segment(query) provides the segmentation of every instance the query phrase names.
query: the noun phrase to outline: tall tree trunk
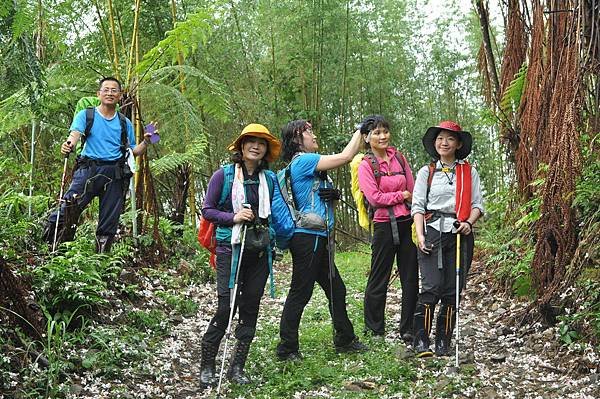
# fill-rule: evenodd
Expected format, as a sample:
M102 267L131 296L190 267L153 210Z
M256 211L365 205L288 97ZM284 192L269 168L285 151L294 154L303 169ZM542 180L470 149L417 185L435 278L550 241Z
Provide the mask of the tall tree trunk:
M489 20L488 12L483 3L483 0L476 0L476 6L482 31L484 49L485 53L487 68L491 83L493 84L493 98L496 104L499 104L500 87L493 51L492 43L490 35Z
M193 169L192 165L187 165L185 169L186 171L186 176L183 176L188 183L185 191L189 193L190 221L195 231L196 225L196 209L195 186L193 183ZM184 136L187 143L191 142L188 119L186 114L184 114L184 123L185 129ZM185 76L181 70L179 73L180 87L181 94L185 94L186 90L185 81ZM173 23L174 27L177 21L177 13L175 0L171 0L171 8ZM184 65L183 53L180 50L180 45L178 41L177 63L180 67ZM185 202L184 200L183 208L183 212L185 212ZM237 16L236 18L236 25L237 23ZM235 16L235 9L234 14Z

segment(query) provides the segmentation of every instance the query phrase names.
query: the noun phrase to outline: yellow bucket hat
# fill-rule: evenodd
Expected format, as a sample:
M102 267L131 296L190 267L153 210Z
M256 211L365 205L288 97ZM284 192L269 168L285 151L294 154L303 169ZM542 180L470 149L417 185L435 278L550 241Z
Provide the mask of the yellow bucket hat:
M281 143L276 137L272 135L266 127L260 124L253 123L246 126L242 131L239 137L229 145L228 150L231 151L241 151L241 145L242 139L246 136L251 136L265 139L268 144L267 152L264 158L268 162L272 162L279 157L281 149Z

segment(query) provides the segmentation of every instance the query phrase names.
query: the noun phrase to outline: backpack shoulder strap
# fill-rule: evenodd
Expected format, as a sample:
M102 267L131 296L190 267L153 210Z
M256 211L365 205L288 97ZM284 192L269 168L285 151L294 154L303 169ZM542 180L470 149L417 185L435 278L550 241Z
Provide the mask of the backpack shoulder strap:
M224 204L226 199L230 192L233 183L234 169L234 164L229 164L222 167L224 173L224 177L221 194L218 205L220 208Z
M85 110L85 116L86 122L83 136L81 137L81 141L82 147L85 143L85 142L91 133L91 130L94 122L95 114L95 107L87 107Z
M436 170L436 164L435 162L431 162L428 166L428 175L427 184L426 199L428 202L428 199L434 174Z
M124 157L125 155L128 147L129 141L127 131L127 120L126 116L122 113L121 112L117 112L118 117L120 122L121 130L121 151L123 155Z
M270 201L272 202L274 194L274 180L276 179L276 175L272 171L268 170L264 170L265 174L267 183L269 189Z
M377 185L379 185L381 178L381 174L379 166L379 163L373 153L369 152L368 152L364 155L363 160L366 160L369 165L376 180Z
M401 168L400 174L406 176L406 167L407 163L406 159L400 151L396 151L395 154L395 156L399 163Z

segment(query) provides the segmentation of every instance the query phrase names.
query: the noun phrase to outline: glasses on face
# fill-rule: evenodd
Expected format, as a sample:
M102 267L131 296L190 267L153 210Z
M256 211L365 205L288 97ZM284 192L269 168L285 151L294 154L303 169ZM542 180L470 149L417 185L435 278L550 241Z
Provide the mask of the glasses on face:
M99 91L103 94L116 94L120 92L120 90L115 88L104 88Z

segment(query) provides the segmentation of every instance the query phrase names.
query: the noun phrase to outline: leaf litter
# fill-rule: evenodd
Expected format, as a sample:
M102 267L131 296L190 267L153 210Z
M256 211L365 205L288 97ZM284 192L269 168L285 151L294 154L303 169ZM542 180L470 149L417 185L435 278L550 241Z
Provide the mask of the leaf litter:
M493 291L491 273L475 262L459 316L461 332L460 353L460 374L452 375L448 371L454 363L454 341L451 348L453 356L441 359L417 360L410 356L410 347L404 347L397 329L389 328L384 343L396 346L398 362L407 362L413 365L416 373L410 394L386 392L387 382L370 379L363 381L346 381L341 393L331 387L323 386L296 392L293 398L344 397L343 390L369 392L383 398L426 397L479 398L579 398L584 399L600 397L599 372L600 360L596 349L586 344L560 345L557 327L546 327L538 323L516 326L507 321L506 315L524 310L529 304ZM91 398L99 399L114 398L117 393L119 398L155 398L174 399L215 397L215 389L202 390L198 383L201 339L214 312L216 304L215 284L187 285L184 294L198 305L197 313L189 317L182 317L160 344L158 349L142 364L125 364L118 378L99 374L93 370L85 371L71 389L70 399ZM257 330L257 336L266 325L278 325L285 297L269 298L266 293L261 305ZM401 292L399 282L395 282L389 289L386 312L389 325L399 325ZM287 291L291 273L290 264L280 264L277 268L278 289L283 292ZM155 292L161 285L145 282L143 295L150 301L157 302ZM251 349L262 357L274 357L274 348L257 345L256 340ZM261 366L249 360L246 370L254 377ZM351 286L347 295L361 297L361 292L353 291ZM217 358L218 371L223 348L223 343ZM225 382L223 391L226 396L230 389ZM254 379L254 384L261 385L260 377ZM230 342L229 354L234 342Z

